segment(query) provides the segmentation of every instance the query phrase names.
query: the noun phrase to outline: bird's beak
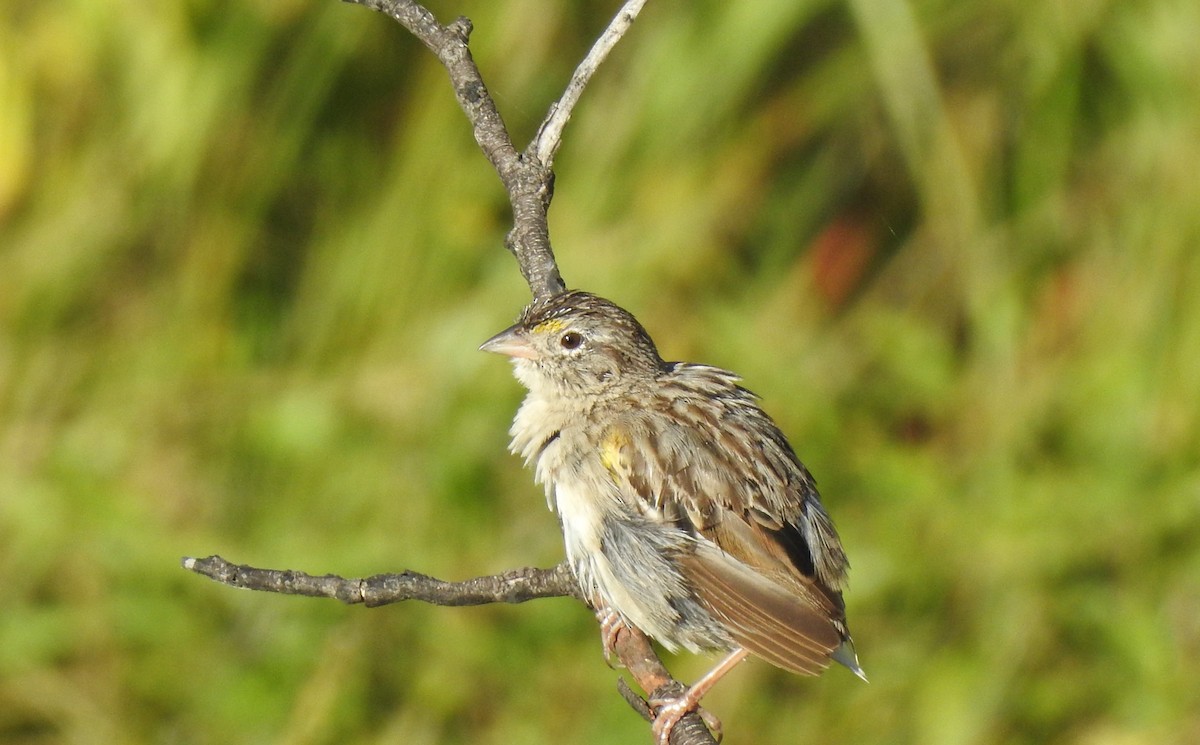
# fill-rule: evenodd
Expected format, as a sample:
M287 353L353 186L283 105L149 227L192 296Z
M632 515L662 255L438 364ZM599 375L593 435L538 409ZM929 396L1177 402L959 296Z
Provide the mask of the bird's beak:
M481 345L479 349L483 351L505 355L511 358L535 359L537 355L522 329L518 326L514 325L490 338Z

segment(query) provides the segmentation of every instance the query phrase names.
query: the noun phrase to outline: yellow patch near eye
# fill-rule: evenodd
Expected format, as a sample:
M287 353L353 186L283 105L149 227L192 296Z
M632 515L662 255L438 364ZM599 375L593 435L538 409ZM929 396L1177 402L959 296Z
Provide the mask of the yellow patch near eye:
M610 429L606 434L600 445L600 455L601 463L614 479L618 478L623 465L622 450L631 444L628 436L622 431L618 429Z
M566 327L565 323L558 319L549 319L536 325L533 330L537 333L555 333Z

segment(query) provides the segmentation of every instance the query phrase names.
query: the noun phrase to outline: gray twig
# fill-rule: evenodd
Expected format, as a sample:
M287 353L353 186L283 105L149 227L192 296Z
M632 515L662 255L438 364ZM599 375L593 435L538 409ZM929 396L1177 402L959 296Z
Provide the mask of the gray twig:
M468 43L473 24L467 19L461 17L448 25L441 25L429 10L410 0L345 0L383 12L397 21L431 50L447 70L457 99L472 127L475 140L499 176L509 197L515 224L506 238L506 245L516 258L534 298L546 298L562 292L566 286L558 270L549 239L547 213L552 196L553 174L547 164L516 149L469 50Z
M411 571L349 579L334 575L315 576L292 570L264 569L231 563L218 555L199 559L186 557L181 561L184 568L235 588L286 594L336 599L348 604L362 604L373 607L409 600L415 600L442 606L462 606L498 603L520 603L535 599L554 597L572 597L582 600L577 584L565 562L548 569L524 568L458 582L449 582Z
M499 603L520 603L540 598L569 597L586 602L566 562L551 568L524 568L458 582L447 581L410 571L349 579L330 574L318 576L292 570L266 569L236 564L216 555L203 558L184 557L181 562L184 568L235 588L284 594L336 599L348 604L362 604L372 607L413 600L444 606L460 606ZM683 693L683 685L671 677L646 637L634 628L622 627L612 648L629 673L652 701ZM696 712L690 712L671 733L670 745L714 745L715 741ZM620 689L621 694L640 715L649 718L650 706L626 685Z
M546 167L550 167L561 142L562 132L571 115L575 105L592 76L611 50L630 28L645 4L645 0L628 0L623 6L574 72L562 96L554 103L529 148Z

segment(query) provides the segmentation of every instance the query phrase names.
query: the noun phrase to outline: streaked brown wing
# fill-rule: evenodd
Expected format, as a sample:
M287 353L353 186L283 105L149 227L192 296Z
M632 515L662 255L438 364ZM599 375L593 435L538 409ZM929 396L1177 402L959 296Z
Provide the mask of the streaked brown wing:
M698 598L723 624L736 643L776 666L800 674L817 675L829 666L833 653L842 645L841 635L832 622L828 610L816 607L777 583L764 578L710 544L703 544L695 554L679 559L680 568L695 590Z
M672 412L648 407L632 413L606 437L602 455L609 470L636 509L652 519L675 524L697 537L697 551L679 559L679 566L704 605L720 618L736 642L776 665L801 674L819 674L846 638L840 586L847 570L844 553L831 523L819 503L813 483L774 424L757 406L751 394L736 386L728 373L710 368L692 368L697 380L710 388L671 401Z

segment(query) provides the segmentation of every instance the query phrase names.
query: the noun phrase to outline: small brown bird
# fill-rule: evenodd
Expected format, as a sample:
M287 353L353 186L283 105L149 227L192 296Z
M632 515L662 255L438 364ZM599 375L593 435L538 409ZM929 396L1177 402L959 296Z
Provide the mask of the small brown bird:
M846 623L842 597L849 564L834 526L821 504L814 481L778 428L732 372L704 365L663 361L648 333L632 315L606 299L573 290L529 305L519 322L488 340L480 349L511 357L516 377L529 391L511 427L511 449L532 466L562 524L568 561L580 585L603 617L635 627L672 650L732 652L683 696L660 707L655 723L656 738L665 744L674 725L720 677L750 653L797 674L818 675L835 659L864 679Z

